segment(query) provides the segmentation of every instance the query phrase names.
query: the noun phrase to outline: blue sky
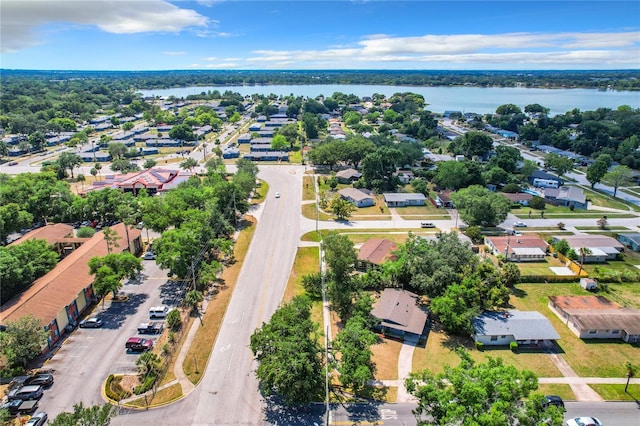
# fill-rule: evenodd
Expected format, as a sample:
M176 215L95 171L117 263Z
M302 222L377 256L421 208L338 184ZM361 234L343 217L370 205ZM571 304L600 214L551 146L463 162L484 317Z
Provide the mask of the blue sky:
M9 69L106 70L240 69L445 69L460 70L611 69L640 69L640 2L636 1L438 1L304 1L229 1L209 0L187 1L150 0L1 0L0 5L0 67Z

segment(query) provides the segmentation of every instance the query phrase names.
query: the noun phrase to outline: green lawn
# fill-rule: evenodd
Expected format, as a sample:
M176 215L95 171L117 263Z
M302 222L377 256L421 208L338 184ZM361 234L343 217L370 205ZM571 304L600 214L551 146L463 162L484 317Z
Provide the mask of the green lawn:
M556 395L560 396L563 400L568 401L575 400L575 395L569 385L561 384L539 384L537 392L546 395Z
M303 194L302 199L305 200L315 200L315 187L314 180L313 176L305 175L307 176L303 176Z
M553 267L561 267L566 265L559 260L551 256L546 256L544 262L520 262L516 264L522 275L554 275L554 273L548 268Z
M585 291L577 284L518 284L514 290L510 302L516 309L538 311L547 317L561 337L558 343L562 356L576 372L579 376L590 377L623 377L625 373L624 364L628 361L634 362L638 357L638 348L632 346L621 341L599 340L583 340L574 335L569 329L548 307L548 296L557 295L591 295L592 293Z
M604 194L600 192L585 188L583 188L588 201L591 201L592 205L613 208L621 210L627 210L631 209L636 211L640 211L640 207L634 205L620 200L614 199L610 196L608 194Z
M625 384L592 384L588 385L595 390L598 394L608 401L636 401L640 400L640 385L636 384L630 384L626 393L624 392Z

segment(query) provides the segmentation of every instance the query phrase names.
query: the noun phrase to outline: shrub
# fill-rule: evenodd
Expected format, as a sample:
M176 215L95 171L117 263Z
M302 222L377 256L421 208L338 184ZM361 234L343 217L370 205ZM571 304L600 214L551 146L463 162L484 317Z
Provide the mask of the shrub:
M518 351L518 343L514 341L512 342L510 342L510 347L511 351L516 352Z
M530 200L529 205L532 209L539 210L544 210L545 208L545 203L544 199L540 197L535 196Z
M122 388L121 384L122 376L115 376L112 374L108 376L105 386L105 393L107 397L113 400L118 401L130 397L132 393Z
M78 229L76 233L78 238L91 238L95 233L95 229L90 227L82 227Z
M167 314L166 319L167 324L170 329L170 330L175 331L179 330L181 328L182 324L180 313L178 310L174 308Z
M154 375L150 375L152 374L146 376L140 384L134 388L134 393L137 395L144 393L152 388L158 376Z
M0 377L3 378L12 378L16 376L25 375L25 368L19 365L17 365L12 367L6 366L2 368L0 368Z
M480 351L482 351L484 346L483 342L477 341L476 342L476 348Z

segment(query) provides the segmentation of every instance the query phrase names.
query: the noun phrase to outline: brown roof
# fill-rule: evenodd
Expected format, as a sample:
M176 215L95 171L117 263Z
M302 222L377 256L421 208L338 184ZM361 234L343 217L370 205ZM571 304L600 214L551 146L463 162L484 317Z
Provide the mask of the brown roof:
M582 330L623 330L630 334L636 335L640 333L640 311L627 307L618 309L598 309L594 310L570 309L566 311Z
M612 247L618 249L624 249L624 245L614 238L603 235L564 235L560 236L556 236L552 237L559 240L564 239L572 248L581 247L589 247L587 248L596 247Z
M533 195L525 193L500 193L504 196L513 202L517 202L522 201L524 200L529 201L533 199Z
M0 307L0 323L16 320L29 314L33 315L42 321L43 325L48 325L64 307L70 304L84 288L88 287L92 283L93 279L89 272L88 261L95 256L105 256L107 252L107 246L103 236L103 232L98 232L59 263L54 269L34 282L32 286ZM118 250L124 251L127 247L125 229L122 223L111 227L120 237ZM129 237L132 241L140 236L140 230L133 228L129 228Z
M581 309L598 310L607 309L607 310L619 308L619 305L602 296L548 296L549 300L558 308L564 311Z
M486 240L491 242L497 251L505 254L508 243L510 250L517 248L539 248L543 251L546 251L548 244L540 237L532 235L522 235L520 236L496 237L486 237Z
M27 233L20 239L10 244L11 245L17 245L27 240L38 239L42 239L46 240L48 244L52 245L70 235L73 235L73 227L67 224L59 223L45 226L31 231Z
M418 297L416 294L400 289L387 288L383 292L380 298L372 310L372 315L380 320L383 326L420 335L423 331L427 318L427 313L418 307L416 304Z
M394 260L398 258L391 253L397 249L397 245L395 242L385 239L373 238L366 241L359 250L358 260L365 261L378 265L382 263L386 260Z

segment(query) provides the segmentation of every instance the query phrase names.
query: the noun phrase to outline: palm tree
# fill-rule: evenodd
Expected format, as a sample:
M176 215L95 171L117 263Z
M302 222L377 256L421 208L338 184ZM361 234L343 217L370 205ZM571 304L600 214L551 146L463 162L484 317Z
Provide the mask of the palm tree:
M624 392L627 393L628 386L631 378L634 377L638 370L638 366L634 365L630 362L626 362L625 364L627 380L625 387Z
M144 377L150 375L155 375L159 372L162 365L162 359L156 354L152 352L148 351L140 355L138 359L136 360L136 364L138 367L139 374Z
M192 290L188 292L187 293L185 297L185 304L193 310L191 311L197 312L197 308L199 303L202 302L203 298L204 298L202 292L197 290Z
M581 247L579 248L580 262L580 267L578 275L579 277L582 271L586 256L590 255L593 253L592 252L589 248L585 247Z

